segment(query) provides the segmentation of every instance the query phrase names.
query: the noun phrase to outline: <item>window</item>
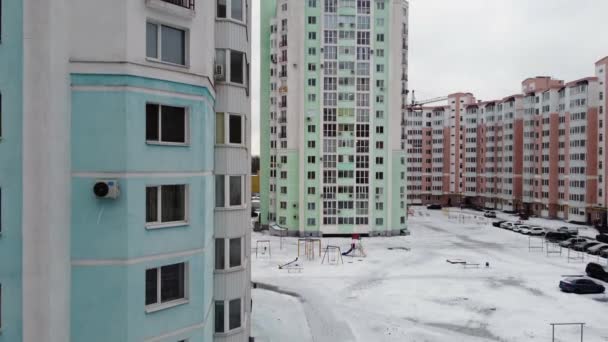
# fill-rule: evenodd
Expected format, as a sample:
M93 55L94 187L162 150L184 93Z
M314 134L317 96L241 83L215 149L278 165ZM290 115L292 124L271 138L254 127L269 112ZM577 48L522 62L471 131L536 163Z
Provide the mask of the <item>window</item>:
M244 82L244 53L235 51L230 51L230 81L234 83L243 84Z
M241 207L244 203L244 177L239 175L238 176L216 175L216 208Z
M188 144L188 120L186 114L186 109L182 107L177 107L154 104L146 104L146 141L149 143L172 144Z
M151 59L173 64L182 65L186 65L186 31L168 26L149 22L147 24L146 56Z
M186 282L187 276L186 263L175 264L146 270L145 293L145 303L148 308L165 304L177 303L187 299L187 291Z
M217 0L217 18L229 18L240 21L244 21L243 0ZM230 17L227 17L228 13L230 13Z
M187 185L163 185L161 186L152 186L146 187L146 226L149 227L183 224L187 222Z
M242 240L240 237L238 238L227 239L219 238L215 240L215 270L221 270L228 269L238 267L242 265ZM228 265L226 265L226 260L228 260ZM228 246L225 246L227 242Z
M244 118L242 115L234 114L216 113L216 144L227 144L242 145L244 142Z
M224 306L224 302L222 301L215 301L215 332L218 333L224 332L225 328L224 327L224 317L225 313Z
M228 306L224 301L215 301L215 333L222 333L236 329L241 327L242 317L241 319L242 303L241 298L237 298L229 301L227 301ZM228 322L228 329L226 329L226 322ZM225 309L227 305L228 310Z

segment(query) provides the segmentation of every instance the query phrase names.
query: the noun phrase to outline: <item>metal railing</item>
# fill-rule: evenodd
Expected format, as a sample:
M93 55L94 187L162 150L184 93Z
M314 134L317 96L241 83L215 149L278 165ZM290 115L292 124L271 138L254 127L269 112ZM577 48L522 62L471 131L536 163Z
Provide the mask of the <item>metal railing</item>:
M176 5L182 7L193 10L195 9L195 0L160 0L162 1Z

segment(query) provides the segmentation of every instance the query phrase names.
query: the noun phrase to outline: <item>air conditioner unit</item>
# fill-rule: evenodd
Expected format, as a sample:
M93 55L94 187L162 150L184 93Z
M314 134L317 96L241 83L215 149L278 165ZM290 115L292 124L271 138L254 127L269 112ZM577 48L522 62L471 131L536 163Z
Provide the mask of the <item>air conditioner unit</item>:
M349 194L349 198L353 198L353 194Z
M293 208L297 208L297 204L294 203L293 206Z
M215 67L214 72L214 76L216 80L225 80L225 73L224 66L220 64L216 64Z
M278 168L282 168L282 164L277 164L276 168L277 167Z
M354 28L356 26L355 23L351 23L350 26L350 27Z
M385 90L384 87L380 87L380 91L384 92L383 91Z
M312 118L310 117L305 118L308 120L306 121L312 121Z
M120 191L118 186L118 182L115 180L97 180L93 188L93 191L96 197L100 198L109 199L115 199L119 197Z

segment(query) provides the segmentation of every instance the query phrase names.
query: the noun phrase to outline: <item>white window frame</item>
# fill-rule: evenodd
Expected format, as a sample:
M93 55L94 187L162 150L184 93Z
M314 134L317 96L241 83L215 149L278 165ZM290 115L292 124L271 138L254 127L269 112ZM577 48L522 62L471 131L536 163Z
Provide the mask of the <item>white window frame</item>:
M250 76L247 71L248 67L248 56L246 52L237 50L225 49L217 49L215 50L223 50L225 59L223 62L224 70L224 80L217 80L220 82L238 87L249 88ZM231 82L231 75L232 72L231 67L231 56L233 51L239 53L243 55L242 65L243 75L242 74L243 83ZM219 61L215 60L216 64L223 64L221 63L216 63Z
M245 175L238 175L222 174L217 175L218 176L224 176L224 206L220 207L214 207L217 209L242 209L246 207L246 200L245 202L246 195L245 195L247 187L246 186L246 179ZM230 206L230 177L241 177L241 205L236 205ZM216 180L217 183L217 177Z
M228 146L246 146L246 133L247 117L243 114L224 112L218 112L217 114L221 114L223 115L224 123L224 143L218 143L216 138L215 140L217 145ZM229 116L241 116L241 144L235 143L230 143L229 134L230 130L229 123ZM218 116L216 115L216 120Z
M215 272L223 273L231 272L237 270L243 269L245 262L245 254L244 256L245 250L244 246L245 244L245 240L243 236L238 236L234 237L230 237L216 238L217 239L224 239L224 263L223 268L219 269L215 268L215 261L214 266ZM240 248L240 263L238 266L230 267L230 239L241 239Z
M213 327L215 335L224 335L229 334L235 331L238 331L243 328L244 314L244 310L245 302L243 297L239 297L230 299L223 300L224 309L224 327L223 332L215 332L215 327ZM230 318L230 301L240 299L240 323L239 327L231 329L229 328L230 324L229 320ZM214 300L214 314L215 312L215 308L216 302L221 302L222 300Z
M221 17L217 16L217 5L218 7L217 1L219 0L214 0L215 9L216 13L216 20L221 21L230 21L238 24L247 25L248 15L247 11L248 7L247 0L240 0L242 4L242 20L232 18L232 0L226 0L226 17Z
M190 112L189 107L174 105L163 104L156 102L146 102L146 108L148 104L149 105L157 105L159 110L157 114L159 132L158 133L158 140L148 140L146 135L145 138L146 144L151 145L176 146L190 146ZM167 142L162 140L162 107L167 107L184 108L184 137L185 142ZM146 116L145 120L147 120L147 108L146 111ZM147 130L144 134L147 135Z
M145 313L151 313L163 310L188 303L189 301L189 273L190 273L188 261L175 263L178 264L184 263L184 297L176 300L165 302L159 302L152 304L145 305ZM151 269L157 269L157 300L160 300L162 291L161 284L162 286L162 278L161 271L162 267L174 265L175 264L169 264L167 265L162 265L155 267L146 268L146 272Z
M145 52L146 60L154 62L183 68L190 68L190 60L189 56L190 46L190 32L188 28L184 27L177 26L172 24L167 24L159 21L148 19L146 22L146 41L145 46L146 54ZM166 61L162 60L162 25L173 29L180 30L184 32L184 64L180 64ZM147 56L147 24L152 24L157 26L157 58Z
M157 188L157 218L159 221L162 217L162 186L171 186L176 185L185 187L184 192L185 199L184 200L184 220L180 221L162 222L163 221L149 222L145 222L145 228L149 230L176 227L184 226L189 224L189 184L164 184L160 185L146 185L145 189L146 193L148 188ZM147 199L146 204L147 206ZM147 207L146 210L147 213Z

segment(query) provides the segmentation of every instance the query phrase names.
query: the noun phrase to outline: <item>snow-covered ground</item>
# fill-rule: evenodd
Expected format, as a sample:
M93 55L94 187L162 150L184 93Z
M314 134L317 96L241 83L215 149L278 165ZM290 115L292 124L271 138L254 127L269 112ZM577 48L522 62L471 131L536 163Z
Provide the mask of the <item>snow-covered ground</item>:
M548 256L540 250L528 251L528 237L469 219L464 223L448 219L442 211L427 212L416 208L416 214L408 220L412 236L385 238L364 238L363 243L368 256L364 258L344 257L344 264L334 265L322 264L317 253L314 260L302 260L302 273L289 273L276 267L297 257L297 238L283 238L283 250L277 237L254 233L252 247L259 240L271 239L271 257L260 250L257 258L252 250L253 282L274 286L288 295L261 289L254 290L252 324L256 341L270 342L297 341L334 342L349 341L468 341L551 341L551 322L585 322L585 341L608 341L608 297L604 295L578 295L559 292L558 283L563 275L583 275L586 262L569 260L565 254ZM564 327L556 330L556 341L580 341L578 328ZM336 245L348 250L350 238L323 238L323 246ZM466 269L461 265L447 263L445 259L463 259L470 263L479 263L482 267Z

